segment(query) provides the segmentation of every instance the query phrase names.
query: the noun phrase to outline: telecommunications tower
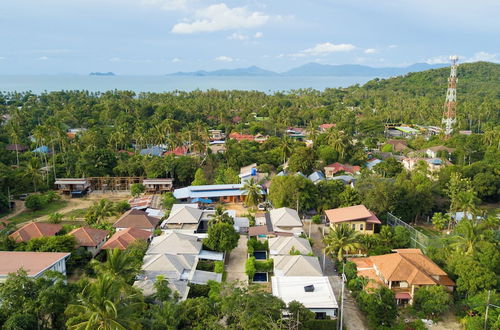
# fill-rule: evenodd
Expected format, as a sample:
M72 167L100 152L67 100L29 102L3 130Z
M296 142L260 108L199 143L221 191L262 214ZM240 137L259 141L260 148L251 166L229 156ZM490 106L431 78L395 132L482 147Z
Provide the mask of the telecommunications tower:
M451 68L450 75L448 79L448 87L446 95L446 101L444 106L444 110L442 122L445 126L444 129L446 138L450 137L453 130L453 126L456 122L456 95L457 73L457 66L458 56L454 55L449 57L452 63Z

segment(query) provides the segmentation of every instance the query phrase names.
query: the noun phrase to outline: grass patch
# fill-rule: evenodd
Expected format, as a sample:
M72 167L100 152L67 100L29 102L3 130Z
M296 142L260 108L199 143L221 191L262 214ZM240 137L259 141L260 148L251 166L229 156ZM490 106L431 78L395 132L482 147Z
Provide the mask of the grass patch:
M50 203L43 209L34 211L28 210L22 212L18 215L8 220L10 223L17 224L33 220L40 217L46 216L50 214L54 213L65 207L69 203L64 200L59 200Z
M441 232L437 230L427 227L415 226L414 228L418 231L427 236L433 237L437 236L441 236Z
M81 209L76 209L68 212L64 214L64 218L69 219L73 217L78 218L84 218L88 208L85 208Z

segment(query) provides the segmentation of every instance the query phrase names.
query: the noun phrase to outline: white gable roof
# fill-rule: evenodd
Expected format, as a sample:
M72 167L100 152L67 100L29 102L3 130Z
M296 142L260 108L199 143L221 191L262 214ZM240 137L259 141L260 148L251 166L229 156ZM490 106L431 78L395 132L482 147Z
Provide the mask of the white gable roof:
M274 256L274 274L277 276L322 276L323 274L318 258L314 256L292 255L286 256Z
M312 252L311 246L308 240L304 238L292 236L279 236L277 237L271 238L268 240L269 246L269 250L271 255L289 255L290 251L292 247L299 251L302 254L308 254Z
M168 218L163 224L194 224L198 223L203 213L203 211L197 208L190 205L182 204L175 204L172 208L171 212Z
M201 252L202 244L200 240L195 236L173 232L168 234L155 237L153 239L146 254L192 254L197 255Z
M274 209L269 212L271 221L273 226L290 227L301 227L303 226L299 216L296 210L290 209L292 208L282 207L284 208Z

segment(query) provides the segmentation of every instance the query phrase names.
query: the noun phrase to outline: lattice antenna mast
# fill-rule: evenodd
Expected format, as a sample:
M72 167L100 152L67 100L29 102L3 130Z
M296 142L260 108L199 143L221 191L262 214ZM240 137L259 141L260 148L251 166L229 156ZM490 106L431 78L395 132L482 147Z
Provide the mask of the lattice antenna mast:
M457 79L458 55L450 56L451 63L452 62L450 74L448 81L448 87L446 97L446 101L444 106L444 110L442 122L444 124L445 136L447 139L452 135L453 127L456 122L456 91Z

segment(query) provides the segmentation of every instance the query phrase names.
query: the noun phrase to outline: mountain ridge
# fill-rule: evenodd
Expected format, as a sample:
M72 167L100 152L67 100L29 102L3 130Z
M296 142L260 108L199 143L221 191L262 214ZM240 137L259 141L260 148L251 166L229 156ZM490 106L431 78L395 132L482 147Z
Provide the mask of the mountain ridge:
M255 66L251 66L246 68L226 69L222 69L211 71L200 70L191 72L177 72L166 75L169 76L376 76L387 77L400 75L412 72L416 72L440 68L448 66L448 64L437 64L417 63L404 67L387 67L377 68L363 65L355 64L332 65L315 63L308 63L280 73Z

